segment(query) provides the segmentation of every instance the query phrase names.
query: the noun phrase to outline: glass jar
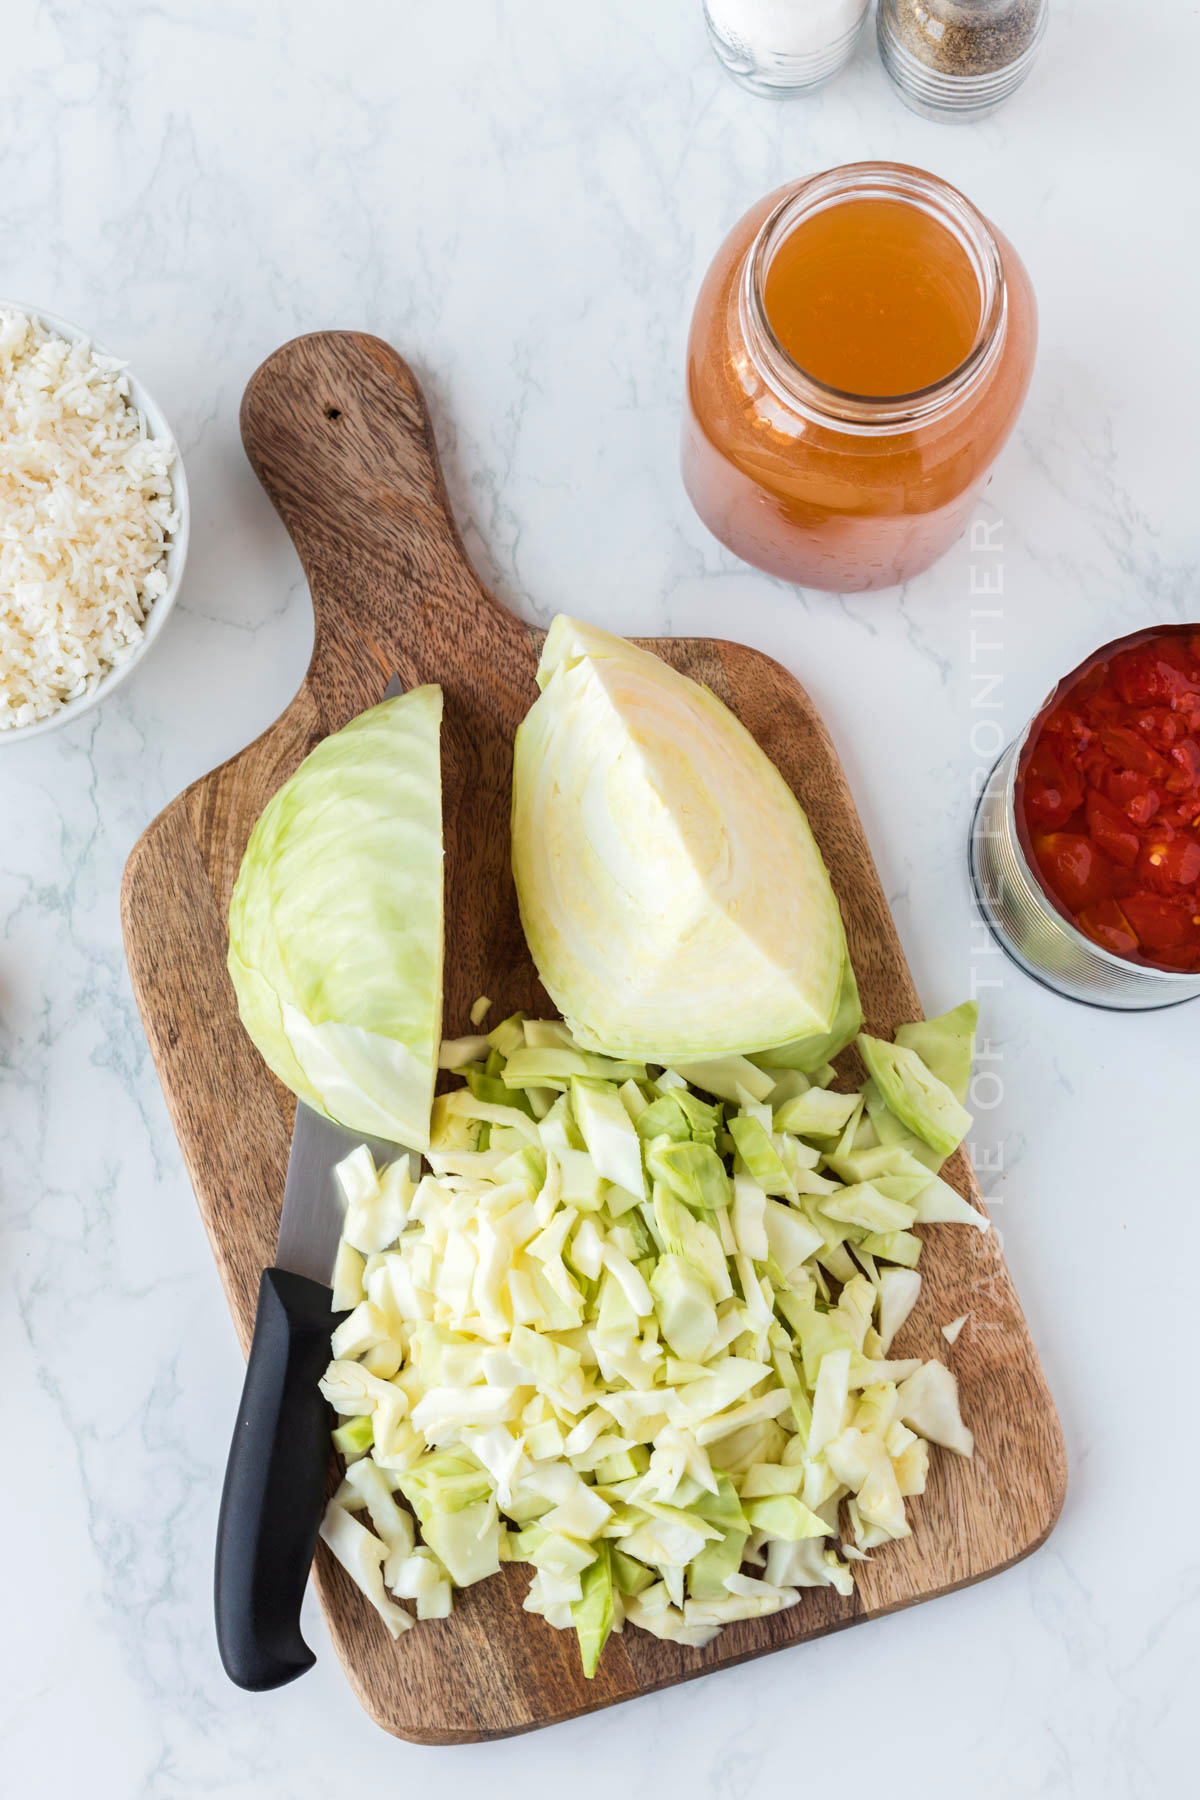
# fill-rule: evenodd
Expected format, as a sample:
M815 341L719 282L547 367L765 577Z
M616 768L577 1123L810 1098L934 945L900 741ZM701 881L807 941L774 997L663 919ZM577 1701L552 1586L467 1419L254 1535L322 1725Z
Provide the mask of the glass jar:
M773 99L811 92L843 68L851 57L869 10L869 0L705 0L704 15L712 47L727 72L747 90Z
M1118 954L1084 931L1037 867L1036 847L1026 814L1032 749L1032 779L1038 779L1036 755L1039 735L1055 708L1070 708L1082 681L1093 674L1107 676L1113 661L1161 640L1178 637L1191 647L1200 641L1200 624L1144 628L1098 650L1055 687L1030 725L1002 754L982 791L970 832L969 864L979 911L998 943L1014 962L1042 984L1071 999L1111 1010L1152 1010L1200 997L1200 970L1156 964L1152 951L1140 956ZM1078 797L1059 795L1064 812L1074 808ZM1152 830L1156 814L1148 810L1143 823ZM1133 917L1131 900L1120 900ZM1130 872L1130 883L1145 879ZM1088 787L1088 809L1094 797ZM1181 897L1196 891L1194 884Z
M1005 102L1026 79L1038 54L1048 18L1048 0L878 0L877 33L881 59L900 96L913 111L937 121L972 120L988 115Z
M768 196L744 215L721 246L700 287L689 338L683 452L684 485L700 517L717 538L744 560L798 585L842 592L876 589L902 583L932 565L962 533L978 493L1017 419L1031 377L1036 343L1036 310L1030 281L1014 249L954 188L925 171L891 163L860 163L816 175ZM978 288L978 325L967 355L947 376L913 392L883 398L843 391L809 375L785 350L768 318L763 292L773 259L799 226L825 210L865 197L913 206L950 232L965 253Z

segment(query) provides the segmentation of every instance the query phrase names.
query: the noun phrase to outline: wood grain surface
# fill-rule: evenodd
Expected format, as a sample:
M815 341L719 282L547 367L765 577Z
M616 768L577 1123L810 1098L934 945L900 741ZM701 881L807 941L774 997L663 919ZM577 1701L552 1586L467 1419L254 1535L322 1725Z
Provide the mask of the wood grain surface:
M316 619L313 658L302 688L280 719L242 753L189 788L151 824L129 857L123 888L123 929L132 981L160 1079L244 1350L249 1340L260 1271L273 1257L294 1107L242 1032L226 970L226 905L249 832L266 800L321 737L380 699L393 669L407 686L436 681L443 687L447 928L445 1033L467 1031L470 1002L487 992L501 1015L518 1006L548 1011L524 946L509 869L508 821L512 733L532 700L539 637L488 596L469 565L450 513L424 403L410 368L382 341L354 333L321 333L286 344L249 381L241 425L249 458L290 532L310 583ZM943 1226L926 1233L921 1304L906 1334L904 1352L943 1355L955 1369L978 1447L972 1463L935 1450L927 1495L909 1504L914 1531L860 1566L854 1598L811 1589L791 1611L730 1627L703 1651L662 1643L632 1628L610 1641L593 1682L583 1679L574 1638L521 1611L528 1571L512 1568L465 1593L450 1620L423 1625L394 1642L347 1576L320 1547L315 1574L333 1642L364 1708L389 1732L430 1744L469 1742L539 1727L845 1627L977 1581L1028 1554L1045 1539L1062 1505L1067 1471L1058 1419L994 1234ZM805 691L775 662L737 643L683 639L648 642L669 663L708 684L739 716L786 777L806 809L838 890L869 1029L886 1034L921 1010L837 754ZM982 1206L962 1152L946 1173ZM972 1316L949 1351L939 1326L966 1312Z

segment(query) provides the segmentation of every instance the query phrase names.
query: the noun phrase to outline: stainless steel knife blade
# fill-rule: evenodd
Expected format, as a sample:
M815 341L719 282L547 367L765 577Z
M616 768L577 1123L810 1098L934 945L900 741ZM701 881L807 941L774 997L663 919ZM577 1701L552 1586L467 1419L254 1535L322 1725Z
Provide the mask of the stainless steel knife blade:
M349 1129L324 1117L303 1103L297 1103L275 1259L275 1265L329 1286L344 1219L344 1203L334 1172L337 1164L365 1142L379 1169L407 1152L401 1146Z
M365 1142L379 1169L407 1152L402 1146L346 1128L298 1101L295 1117L275 1259L275 1265L329 1286L344 1219L344 1202L334 1174L337 1164ZM385 689L384 700L405 692L400 679L394 674Z

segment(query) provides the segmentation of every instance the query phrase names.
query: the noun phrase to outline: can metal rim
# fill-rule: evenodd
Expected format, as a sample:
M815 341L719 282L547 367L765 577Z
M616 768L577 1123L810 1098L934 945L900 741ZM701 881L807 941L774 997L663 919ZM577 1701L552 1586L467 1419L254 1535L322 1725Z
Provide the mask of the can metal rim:
M1032 723L1020 737L1008 745L991 769L973 811L968 843L968 866L976 909L1002 951L1014 965L1048 991L1098 1010L1119 1013L1165 1010L1200 998L1200 987L1193 986L1192 991L1158 1000L1147 1000L1134 1007L1087 996L1057 985L1047 973L1018 953L1006 929L1002 917L985 894L978 863L976 826L996 773L1006 758L1013 754L1013 773ZM1024 856L1016 830L1011 779L1006 796L1006 817L1031 887L1044 906L1047 918L1080 953L1100 968L1109 968L1119 975L1131 973L1169 984L1179 981L1194 983L1197 978L1185 972L1164 970L1119 958L1085 936L1049 900Z

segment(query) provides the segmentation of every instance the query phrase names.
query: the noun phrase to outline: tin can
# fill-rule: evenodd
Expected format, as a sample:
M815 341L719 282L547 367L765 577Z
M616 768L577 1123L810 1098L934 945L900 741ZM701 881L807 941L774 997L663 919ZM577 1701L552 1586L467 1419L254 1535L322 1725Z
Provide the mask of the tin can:
M1000 946L1018 966L1042 984L1071 999L1105 1009L1136 1011L1162 1008L1200 997L1200 972L1163 969L1127 960L1103 948L1080 931L1047 894L1023 847L1016 817L1016 792L1023 751L1059 692L1057 686L1022 734L1002 753L982 792L973 819L969 843L969 866L979 912ZM1068 686L1088 667L1148 637L1176 627L1160 627L1130 634L1089 657L1059 685ZM1200 630L1194 625L1177 627L1183 632Z

